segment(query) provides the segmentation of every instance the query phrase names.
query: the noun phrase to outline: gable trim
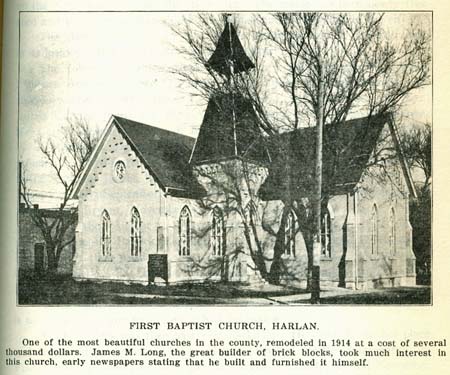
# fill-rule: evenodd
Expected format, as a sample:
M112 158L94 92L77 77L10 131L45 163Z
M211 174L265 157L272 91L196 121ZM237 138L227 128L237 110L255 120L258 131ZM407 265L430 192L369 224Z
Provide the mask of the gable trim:
M415 198L417 198L417 192L415 188L411 174L410 169L407 163L400 143L397 129L392 115L390 115L389 118L388 123L394 142L399 158L402 169L411 195Z
M395 125L393 116L390 112L384 126L387 125L391 136L394 143L394 147L405 179L408 187L409 192L412 197L417 198L417 194L410 171L409 167L404 156L399 139L398 133ZM354 183L353 191L355 192L360 188L361 179ZM380 133L381 135L382 130L381 128Z
M197 145L198 135L197 136L195 139L194 145L191 151L191 153L189 159L188 164L191 165L191 163L193 156L195 150Z
M88 175L92 168L94 163L98 156L100 151L103 147L110 132L113 126L114 122L114 116L111 116L101 135L99 140L92 153L89 158L87 163L79 178L75 184L74 189L71 195L71 199L78 199L79 192L83 186Z
M125 130L123 128L118 120L113 116L116 126L120 133L125 139L135 153L139 158L141 162L146 168L150 174L154 179L158 185L162 190L167 190L167 189L161 181L156 174L148 164L147 162L140 152L137 147L127 134Z

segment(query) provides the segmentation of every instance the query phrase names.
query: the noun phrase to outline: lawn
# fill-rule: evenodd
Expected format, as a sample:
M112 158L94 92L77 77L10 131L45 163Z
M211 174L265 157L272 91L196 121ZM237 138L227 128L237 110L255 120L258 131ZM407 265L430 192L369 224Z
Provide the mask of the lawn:
M290 287L275 287L263 290L257 288L244 288L242 284L230 283L204 283L200 284L158 285L127 284L119 282L74 281L70 276L59 276L52 280L44 278L37 278L30 276L21 276L19 280L19 304L29 305L42 304L123 304L214 304L216 300L223 299L250 298L265 298L306 293L306 290ZM159 298L143 298L149 295L154 295Z
M306 290L287 286L258 285L252 286L234 283L212 283L169 285L151 285L129 284L114 282L75 281L69 276L59 276L53 280L25 275L19 278L18 304L23 305L93 305L97 304L106 305L161 304L178 305L193 304L197 305L210 304L279 304L308 304L309 294ZM323 290L321 304L353 305L360 304L430 304L431 298L431 291L429 287L403 287L381 289L365 292L353 292L343 289ZM285 296L282 302L278 302L277 297Z
M428 287L400 287L398 288L389 288L377 290L365 293L360 293L345 295L322 298L321 301L322 304L397 304L420 304L422 305L431 303L431 289Z

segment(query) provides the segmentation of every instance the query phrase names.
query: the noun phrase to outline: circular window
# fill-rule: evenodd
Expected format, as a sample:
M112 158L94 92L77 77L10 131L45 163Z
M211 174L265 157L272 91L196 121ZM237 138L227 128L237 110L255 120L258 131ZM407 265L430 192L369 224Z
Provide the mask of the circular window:
M114 174L116 179L120 181L122 181L125 175L126 167L124 162L120 160L116 162L114 166Z

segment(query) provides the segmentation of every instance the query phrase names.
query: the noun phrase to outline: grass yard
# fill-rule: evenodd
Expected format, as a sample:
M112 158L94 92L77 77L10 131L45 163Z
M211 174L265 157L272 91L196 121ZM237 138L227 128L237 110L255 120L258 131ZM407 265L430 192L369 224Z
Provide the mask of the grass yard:
M142 304L148 305L157 304L172 305L237 304L248 305L259 304L307 304L309 300L309 292L303 289L285 286L260 285L252 286L234 283L212 283L169 285L152 285L128 284L117 282L74 281L70 276L59 276L54 279L38 278L23 274L19 279L18 304L23 305L125 305ZM321 291L321 304L345 305L378 304L430 304L431 298L431 289L427 287L401 287L372 290L367 292L355 292L338 288Z
M222 299L249 298L265 298L306 293L305 290L289 287L277 287L261 290L257 288L246 288L239 284L233 283L212 283L169 285L152 285L128 284L116 282L75 281L69 276L59 276L53 280L24 276L19 278L19 304L31 305L36 304L77 304L149 304L215 304L215 300ZM149 295L155 295L159 298L142 298Z
M422 305L431 303L431 289L428 287L400 287L396 288L388 288L376 290L365 293L359 293L341 296L326 297L321 299L321 304L336 304L340 305L349 304L408 304L420 304Z

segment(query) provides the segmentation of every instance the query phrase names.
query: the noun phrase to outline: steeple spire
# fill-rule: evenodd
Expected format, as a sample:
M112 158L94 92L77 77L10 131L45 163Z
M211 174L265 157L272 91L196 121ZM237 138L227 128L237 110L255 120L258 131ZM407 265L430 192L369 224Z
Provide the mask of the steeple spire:
M200 130L191 156L190 163L199 164L234 158L244 158L254 161L264 163L268 163L268 155L265 147L261 142L261 135L258 119L250 99L245 97L234 88L236 75L254 68L252 61L248 58L240 41L229 15L226 20L224 29L218 40L215 51L205 65L209 69L216 71L227 79L229 87L221 92L217 92L210 97Z
M255 67L253 63L246 54L237 34L237 33L229 14L226 19L225 27L218 41L216 48L214 52L206 64L205 64L208 69L212 69L221 74L229 77L233 74L237 74L243 72L245 72Z

